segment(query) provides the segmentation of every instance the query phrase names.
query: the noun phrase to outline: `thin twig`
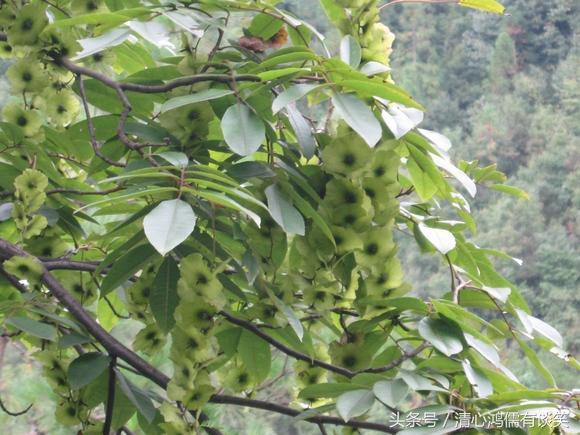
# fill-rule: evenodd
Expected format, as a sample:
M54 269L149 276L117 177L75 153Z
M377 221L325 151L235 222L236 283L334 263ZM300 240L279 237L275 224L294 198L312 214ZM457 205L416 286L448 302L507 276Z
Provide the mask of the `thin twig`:
M5 406L1 398L0 399L0 409L7 414L13 417L17 417L21 415L25 414L31 409L33 405L31 404L27 407L24 410L15 412L11 411L8 410Z
M387 7L392 6L397 4L408 3L415 3L438 4L458 4L460 0L394 0L390 2L383 5L379 7L379 11Z
M78 73L79 92L85 113L88 129L91 144L95 154L97 156L102 160L109 164L119 167L125 167L125 164L114 160L105 155L101 151L101 144L97 140L94 126L90 112L84 86L84 82L81 75Z
M116 358L112 356L109 366L108 393L106 403L106 410L105 421L103 427L103 435L110 435L111 428L114 409L116 378L115 365L116 367Z

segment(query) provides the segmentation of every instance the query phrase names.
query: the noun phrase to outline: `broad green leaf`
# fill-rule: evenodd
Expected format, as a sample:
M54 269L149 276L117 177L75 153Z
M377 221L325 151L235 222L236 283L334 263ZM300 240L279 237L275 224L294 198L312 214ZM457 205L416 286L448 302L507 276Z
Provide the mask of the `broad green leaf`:
M336 408L342 419L346 422L367 412L371 408L375 401L375 397L372 391L366 390L355 390L344 393L338 398L336 404Z
M389 406L394 408L405 398L409 391L409 385L401 379L396 379L392 380L388 380L377 382L373 387L373 392L377 399Z
M302 340L304 336L304 329L300 321L292 309L281 300L273 293L269 287L266 287L266 291L268 295L275 305L285 316L290 326L296 334L299 340L303 341Z
M52 341L56 341L57 337L57 331L55 327L49 324L25 317L10 317L4 321L6 324L16 328L26 333L39 338Z
M363 80L343 80L336 83L347 89L356 91L366 97L377 97L392 102L401 104L410 108L424 110L423 106L416 102L413 98L400 88L397 86L378 79L369 79Z
M103 296L127 282L127 280L149 263L156 253L155 249L152 246L145 244L136 247L126 253L115 261L105 277L101 285L101 293Z
M504 303L506 302L511 292L511 289L507 287L503 288L499 288L484 286L482 286L482 289L492 297Z
M209 89L201 90L195 93L187 95L172 98L168 100L161 106L160 113L163 113L178 108L188 105L205 101L221 98L234 93L232 90L224 89L211 88Z
M295 191L293 187L285 183L280 183L280 187L292 200L295 205L305 217L312 219L313 223L317 226L332 244L335 245L334 237L327 223L313 207L300 195Z
M70 363L67 375L69 383L72 389L79 389L89 384L106 370L109 365L110 361L109 357L99 352L90 352L82 355Z
M475 9L498 14L502 15L505 11L505 7L497 1L493 0L459 0L459 5Z
M187 167L189 163L189 159L188 159L187 155L181 152L171 151L167 151L159 154L158 155L171 164L178 168L182 169Z
M164 259L159 269L155 278L149 298L151 310L160 329L165 332L169 332L175 323L173 315L178 302L177 288L177 284L179 277L179 269L177 264L173 257L169 256Z
M191 206L186 202L180 199L163 201L146 216L143 221L144 232L149 241L161 255L165 255L174 248L183 242L194 230L197 218Z
M117 370L116 371L117 379L122 390L126 396L137 409L140 414L150 423L152 422L156 414L156 409L151 400L146 393L127 379Z
M130 30L125 28L116 28L98 37L82 39L78 40L78 42L82 47L82 51L77 54L72 60L79 60L109 48L123 43L130 35Z
M345 10L345 8L340 5L340 3L335 0L320 0L320 3L329 19L336 25L340 23L343 20L348 20Z
M257 75L264 81L269 81L277 79L283 77L295 74L295 77L299 77L300 75L304 75L310 71L309 69L294 67L287 67L289 68L276 69L259 73ZM298 74L302 72L304 74Z
M268 208L270 214L276 223L281 226L284 231L289 234L305 235L305 224L302 216L282 191L275 185L270 185L264 190L267 198Z
M350 35L345 35L342 39L340 43L340 57L342 61L349 65L353 68L358 68L361 61L361 48L358 42L355 38Z
M417 373L405 370L401 370L399 373L400 378L402 378L409 387L415 391L433 391L446 392L447 390L437 385L430 379Z
M297 101L309 93L318 88L321 88L321 85L303 84L297 84L290 87L286 90L278 95L274 100L272 104L272 110L274 114L287 107L288 105Z
M58 348L62 349L73 346L78 345L89 343L93 341L93 339L87 336L78 333L74 331L70 333L62 336L59 340L58 344Z
M291 125L303 154L306 158L310 158L315 154L316 148L316 142L313 135L312 128L307 121L294 104L289 104L286 109L288 115L288 119Z
M493 393L493 387L489 379L485 375L482 371L472 366L469 360L464 360L462 363L465 374L468 380L474 389L477 394L480 398L485 398Z
M258 70L267 70L277 65L291 63L299 62L303 62L311 60L315 60L317 57L313 52L309 50L305 50L299 47L292 47L299 50L293 52L287 53L281 53L282 51L274 53L271 57L268 58L258 65Z
M227 109L221 121L221 127L224 138L231 150L240 155L245 156L251 155L258 150L265 138L265 127L263 121L247 106L241 103L237 103Z
M306 399L327 398L332 398L337 397L346 392L362 389L363 385L348 383L324 383L318 384L311 385L305 388L299 393L298 397Z
M460 352L463 350L462 337L462 332L456 325L443 319L434 319L426 317L419 322L418 330L421 337L428 341L438 350L447 356L451 356Z
M240 337L237 350L243 363L258 381L264 380L269 374L271 362L271 355L270 348L267 342L258 337L247 330L243 330Z
M374 147L382 136L382 128L380 123L368 105L353 95L349 94L341 94L337 93L332 96L332 102L339 116L354 130L361 136L370 147Z
M68 28L69 27L81 25L97 25L99 30L103 31L114 28L134 18L142 17L151 14L151 10L144 7L137 7L119 10L113 13L105 12L95 12L76 16L55 21L48 25L45 30Z
M445 255L450 251L454 249L456 244L455 238L451 232L443 229L430 227L422 223L417 226L421 232L425 237L440 253Z
M257 14L253 19L250 25L247 30L251 35L259 37L265 40L267 40L274 36L280 29L284 22L277 18L270 15L262 14Z

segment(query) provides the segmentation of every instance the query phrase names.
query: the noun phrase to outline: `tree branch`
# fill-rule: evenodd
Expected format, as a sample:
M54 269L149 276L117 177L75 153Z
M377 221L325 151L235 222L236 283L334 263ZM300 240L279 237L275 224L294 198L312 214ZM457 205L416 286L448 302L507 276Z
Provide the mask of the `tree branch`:
M17 412L10 411L6 408L1 398L0 401L0 409L7 414L13 417L17 417L25 414L31 409L33 405L31 404L23 410L21 411L15 411Z
M359 371L362 373L380 373L388 371L399 366L404 362L409 359L413 358L418 355L424 350L431 346L424 342L412 351L403 353L402 356L394 360L390 363L384 366L376 368L370 368Z
M379 7L379 11L387 7L392 6L397 4L408 3L415 3L438 4L458 4L460 0L394 0L390 2L383 5Z
M250 322L236 317L224 311L220 311L219 314L226 318L231 323L239 326L251 332L284 353L296 359L304 361L327 370L350 378L354 377L357 373L348 369L330 364L314 358L290 348L286 346L260 330L257 326Z
M82 76L78 73L79 92L82 102L87 122L88 129L90 140L94 153L102 160L114 166L121 167L125 167L126 165L109 158L101 152L101 144L97 141L96 134L90 113Z
M189 86L197 83L206 82L210 82L227 83L249 81L250 82L258 82L262 81L259 76L247 74L236 75L222 74L212 74L208 73L178 78L161 85L149 85L127 82L117 82L104 74L76 64L67 58L56 58L55 61L59 64L75 74L88 76L101 82L107 86L115 90L128 91L150 94L157 93L164 93L179 87Z

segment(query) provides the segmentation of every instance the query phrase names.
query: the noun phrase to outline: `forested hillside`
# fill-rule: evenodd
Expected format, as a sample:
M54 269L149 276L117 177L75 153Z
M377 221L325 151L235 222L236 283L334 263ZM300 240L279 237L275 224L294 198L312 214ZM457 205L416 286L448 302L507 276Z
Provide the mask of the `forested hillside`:
M418 5L395 6L384 10L384 20L398 36L393 57L394 76L406 77L403 85L422 101L428 101L431 116L425 121L428 126L445 132L452 140L456 157L467 159L477 158L484 164L495 164L511 178L511 183L527 191L531 200L513 200L481 189L473 205L478 211L479 231L475 238L481 245L498 247L523 260L522 266L509 262L505 263L505 272L523 291L535 311L566 334L570 351L578 351L580 329L578 287L580 283L580 221L580 142L578 121L580 105L577 77L580 64L578 41L579 10L572 0L515 0L506 2L510 15L499 21L442 5L422 7ZM446 277L433 281L435 268L421 267L413 260L411 272L426 283L425 291L436 292L447 283Z
M458 159L469 160L477 159L483 164L494 164L509 177L510 183L526 191L530 199L509 197L481 188L471 204L476 211L478 230L474 237L481 246L500 248L523 261L522 266L505 260L502 271L523 291L533 310L563 333L572 352L580 350L579 296L580 276L580 131L580 88L578 82L580 55L578 28L580 9L574 0L507 0L505 4L510 15L498 20L496 17L446 5L406 4L387 7L382 10L382 20L396 35L391 60L393 79L426 105L428 115L421 126L446 134L454 145L450 152ZM428 256L417 257L416 248L410 242L407 250L401 236L408 281L425 283L414 291L435 296L449 290L449 277L441 271L439 259ZM304 16L310 11L322 32L329 28L323 11L307 2L287 1L288 8ZM573 382L575 374L560 372L562 382ZM545 362L560 367L560 363L548 357ZM337 35L329 34L328 38L335 42ZM519 367L522 374L527 367Z

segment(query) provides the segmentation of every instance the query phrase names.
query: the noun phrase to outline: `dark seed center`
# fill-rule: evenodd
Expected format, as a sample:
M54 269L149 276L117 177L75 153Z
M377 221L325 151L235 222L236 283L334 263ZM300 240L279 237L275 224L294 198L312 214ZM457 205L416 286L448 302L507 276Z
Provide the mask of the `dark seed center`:
M353 166L356 161L355 155L351 153L347 153L349 154L344 155L343 159L343 163L348 166Z
M374 255L377 254L378 250L378 246L376 243L372 243L366 246L366 253L370 255Z
M21 29L23 31L28 31L32 29L34 25L34 23L33 19L29 18L27 18L22 22Z

